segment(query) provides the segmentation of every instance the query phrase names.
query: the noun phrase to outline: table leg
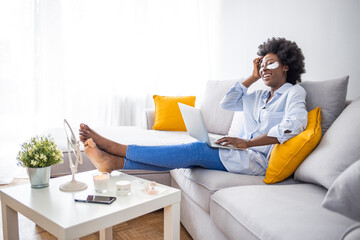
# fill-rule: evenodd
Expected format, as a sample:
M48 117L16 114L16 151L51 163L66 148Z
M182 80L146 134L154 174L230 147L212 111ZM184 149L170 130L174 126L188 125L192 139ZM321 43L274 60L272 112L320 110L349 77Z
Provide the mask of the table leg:
M179 240L180 238L180 202L171 205L164 208L164 239L167 240Z
M18 222L18 213L14 210L8 206L2 201L1 200L2 212L3 236L5 240L17 240L19 239Z
M113 238L113 236L112 227L110 227L99 231L100 239L101 240L112 240Z

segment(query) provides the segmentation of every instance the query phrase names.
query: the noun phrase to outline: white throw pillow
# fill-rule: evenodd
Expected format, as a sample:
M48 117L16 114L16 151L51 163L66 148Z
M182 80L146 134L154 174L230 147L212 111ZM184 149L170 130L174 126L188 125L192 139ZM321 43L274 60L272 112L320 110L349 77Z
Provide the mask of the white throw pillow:
M204 97L200 107L204 120L206 126L209 133L224 135L228 133L233 117L234 112L225 110L220 107L219 104L225 95L234 84L238 81L243 81L241 80L209 80L206 85Z
M360 222L360 159L343 172L335 181L328 191L322 204L322 206L330 210L337 212L355 220Z
M359 144L360 134L360 98L357 98L347 107L335 121L326 133L319 144L315 149L298 168L295 173L295 178L302 181L321 185L328 189L329 189L335 180L343 171L360 158Z

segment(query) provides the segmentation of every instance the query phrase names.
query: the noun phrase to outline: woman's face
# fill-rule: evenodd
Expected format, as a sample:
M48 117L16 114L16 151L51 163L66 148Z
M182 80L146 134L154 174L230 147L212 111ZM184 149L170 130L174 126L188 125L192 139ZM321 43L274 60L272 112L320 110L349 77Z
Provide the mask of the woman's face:
M288 70L288 66L284 65L280 62L280 60L276 54L270 53L266 55L265 55L261 63L259 72L261 77L266 85L272 88L276 89L283 85L286 81L286 73Z

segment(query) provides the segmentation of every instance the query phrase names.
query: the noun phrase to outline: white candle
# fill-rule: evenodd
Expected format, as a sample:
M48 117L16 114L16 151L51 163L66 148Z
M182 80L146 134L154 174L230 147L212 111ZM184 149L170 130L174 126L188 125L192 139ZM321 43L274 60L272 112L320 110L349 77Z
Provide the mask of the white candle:
M103 193L107 191L108 187L109 179L110 179L110 175L111 174L107 173L99 172L101 173L97 173L93 174L93 178L94 186L96 192Z

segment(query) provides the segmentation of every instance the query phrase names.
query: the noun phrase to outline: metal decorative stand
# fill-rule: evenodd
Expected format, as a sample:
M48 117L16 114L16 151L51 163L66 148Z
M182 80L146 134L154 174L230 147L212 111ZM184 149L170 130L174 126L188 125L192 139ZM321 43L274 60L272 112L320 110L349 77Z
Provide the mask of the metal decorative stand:
M75 180L75 174L77 173L78 163L82 164L83 161L82 156L80 149L80 144L78 140L76 140L76 138L69 124L65 118L64 121L64 126L67 137L67 141L69 160L70 167L72 175L72 180L68 182L61 185L60 185L59 189L62 191L69 192L79 191L83 190L87 188L87 184L79 181ZM72 152L75 156L75 162L73 162L72 157Z

